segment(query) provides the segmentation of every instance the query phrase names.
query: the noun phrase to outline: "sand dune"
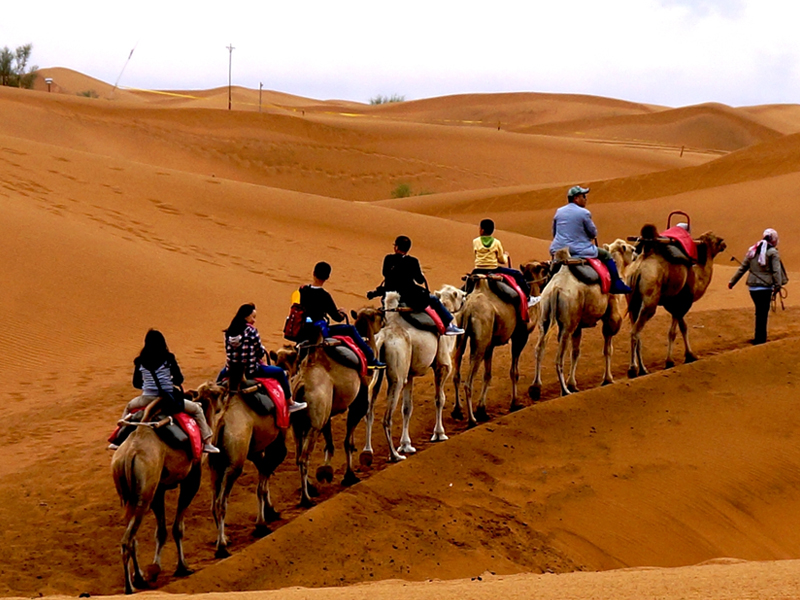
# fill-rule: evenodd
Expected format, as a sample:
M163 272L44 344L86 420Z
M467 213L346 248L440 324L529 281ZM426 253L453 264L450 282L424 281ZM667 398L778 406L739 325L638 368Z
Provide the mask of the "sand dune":
M543 597L641 597L642 586L673 582L662 597L695 597L715 579L730 578L767 597L783 597L796 572L796 562L724 563L681 569L540 575L535 573L655 566L678 567L724 558L766 561L800 558L797 530L799 456L793 447L799 299L790 293L787 310L771 316L772 344L752 349L752 311L746 289L726 290L731 254L741 255L767 225L778 228L792 280L799 278L798 221L794 193L798 180L797 106L663 108L600 98L538 94L469 95L377 106L309 99L264 90L258 114L258 90L234 88L234 111L226 111L227 90L120 91L67 69L46 69L59 89L31 91L0 88L0 243L7 294L0 295L0 370L4 416L0 431L0 594L9 596L121 592L118 542L123 531L103 440L130 395L130 367L148 327L162 328L191 385L215 376L224 361L221 332L240 303L256 301L261 332L269 347L277 346L290 295L322 258L335 267L329 287L340 304L351 309L368 303L362 294L380 281L380 262L397 234L410 235L432 287L455 282L471 267L470 245L478 218L494 216L513 259L546 258L551 215L572 183L591 184L590 205L604 241L636 232L644 221L663 222L671 209L688 211L695 231L711 228L727 239L731 251L719 258L713 285L688 318L699 362L662 372L668 319L659 314L645 332L645 361L656 374L628 382L626 325L619 337L613 364L617 385L601 389L601 333L588 330L578 376L585 393L558 400L550 351L545 368L545 401L509 416L508 348L498 349L489 401L490 423L473 430L447 416L448 443L428 443L433 415L431 377L417 385L411 431L420 454L399 465L386 464L386 441L378 434L376 463L348 493L337 483L321 487L320 505L309 511L298 508L293 452L276 473L272 495L283 516L267 540L251 539L256 476L249 466L231 498L230 531L235 556L215 561L207 483L192 507L187 525L187 553L198 574L180 582L162 574L158 586L188 592L332 586L389 579L375 588L281 592L291 595L453 596L509 593L509 587ZM400 182L425 195L386 201ZM141 539L142 557L152 552L152 519L146 520ZM398 581L479 577L482 581L408 584ZM532 348L523 353L523 385L532 379ZM171 545L165 553L165 572L176 560ZM336 420L333 434L340 445L343 424ZM728 586L715 597L736 597ZM76 95L93 88L98 99ZM336 454L337 481L344 469Z

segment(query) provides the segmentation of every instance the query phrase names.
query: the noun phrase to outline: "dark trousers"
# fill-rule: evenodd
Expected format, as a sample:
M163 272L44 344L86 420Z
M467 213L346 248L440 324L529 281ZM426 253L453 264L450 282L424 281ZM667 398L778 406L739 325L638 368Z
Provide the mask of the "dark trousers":
M270 365L266 365L259 363L254 372L246 374L248 378L259 378L276 379L279 383L284 393L286 400L291 399L291 387L285 372L282 368ZM226 365L218 375L217 382L221 381L227 377L228 369Z
M375 359L373 351L360 335L354 325L346 324L337 324L328 326L330 336L336 335L350 337L364 354L369 364L374 363Z
M488 269L476 268L470 273L475 275L482 274L489 274L502 273L511 276L526 296L529 297L531 293L529 285L521 271L511 268L498 266L496 269Z
M764 344L767 340L767 324L771 304L772 290L751 290L750 294L755 306L755 321L754 344Z

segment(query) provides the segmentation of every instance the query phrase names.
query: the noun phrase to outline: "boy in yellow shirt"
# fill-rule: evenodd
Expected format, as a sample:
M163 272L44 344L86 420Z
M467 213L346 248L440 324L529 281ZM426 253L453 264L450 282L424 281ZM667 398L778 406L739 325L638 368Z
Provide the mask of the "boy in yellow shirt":
M475 262L472 274L490 274L499 273L506 274L512 277L520 288L525 293L529 307L537 302L530 296L530 286L520 271L509 267L510 260L508 255L504 250L501 242L493 236L495 225L491 219L483 219L480 224L479 236L473 240L473 247Z

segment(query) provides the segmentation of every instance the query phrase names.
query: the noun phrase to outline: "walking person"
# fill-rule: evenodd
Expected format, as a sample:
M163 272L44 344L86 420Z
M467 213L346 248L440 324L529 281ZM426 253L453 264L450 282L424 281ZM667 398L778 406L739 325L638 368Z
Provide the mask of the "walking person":
M728 283L728 289L732 289L744 274L749 273L746 283L755 307L755 330L752 342L754 345L766 343L767 339L767 325L771 302L774 295L780 294L781 287L787 283L788 279L777 249L778 241L778 233L773 229L769 228L764 231L762 239L749 248L739 268Z

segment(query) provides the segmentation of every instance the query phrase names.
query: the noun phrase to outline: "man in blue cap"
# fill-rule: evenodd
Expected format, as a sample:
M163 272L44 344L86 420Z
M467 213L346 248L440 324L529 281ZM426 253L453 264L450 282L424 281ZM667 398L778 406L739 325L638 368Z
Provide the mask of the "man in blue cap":
M557 210L553 220L553 240L550 246L551 255L561 248L568 247L571 257L588 258L599 258L608 268L611 279L610 293L619 294L626 294L631 292L630 288L621 280L616 265L609 252L595 244L598 233L590 212L585 208L587 201L586 195L590 190L577 185L570 188L567 194L568 203Z

